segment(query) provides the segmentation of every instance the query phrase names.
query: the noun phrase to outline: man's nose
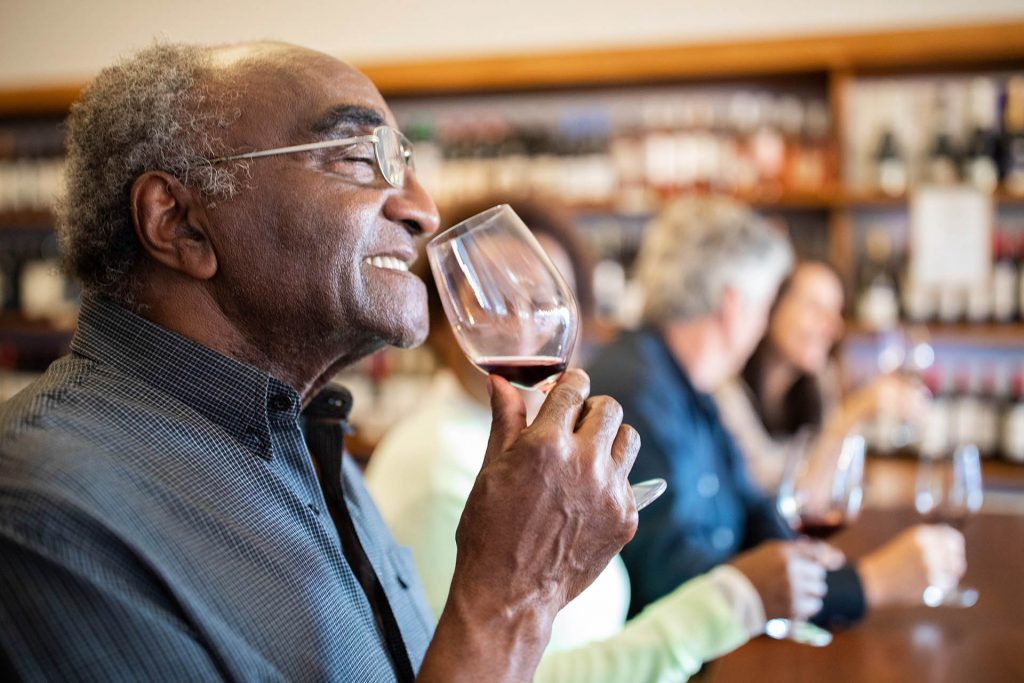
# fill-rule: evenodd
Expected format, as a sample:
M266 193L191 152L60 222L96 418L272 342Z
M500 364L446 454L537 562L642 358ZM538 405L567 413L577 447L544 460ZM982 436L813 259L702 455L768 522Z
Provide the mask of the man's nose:
M415 235L432 235L439 230L440 219L437 207L434 201L419 182L413 169L409 168L406 172L404 186L390 195L384 207L385 217L392 221L403 223Z

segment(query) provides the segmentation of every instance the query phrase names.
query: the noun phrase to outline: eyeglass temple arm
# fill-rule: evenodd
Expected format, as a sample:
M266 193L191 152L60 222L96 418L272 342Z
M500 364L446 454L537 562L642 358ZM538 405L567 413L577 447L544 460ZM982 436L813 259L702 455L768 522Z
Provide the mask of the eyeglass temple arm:
M377 142L378 138L375 134L356 137L308 143L247 153L225 156L212 159L209 163L217 163L226 161L257 158L320 149L357 144L363 142Z

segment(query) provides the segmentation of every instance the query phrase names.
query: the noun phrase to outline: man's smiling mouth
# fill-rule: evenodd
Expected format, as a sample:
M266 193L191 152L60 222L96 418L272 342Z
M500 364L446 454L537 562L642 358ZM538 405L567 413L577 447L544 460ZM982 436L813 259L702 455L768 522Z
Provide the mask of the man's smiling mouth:
M363 261L375 267L387 270L392 270L404 272L409 272L409 265L406 261L390 256L371 256Z

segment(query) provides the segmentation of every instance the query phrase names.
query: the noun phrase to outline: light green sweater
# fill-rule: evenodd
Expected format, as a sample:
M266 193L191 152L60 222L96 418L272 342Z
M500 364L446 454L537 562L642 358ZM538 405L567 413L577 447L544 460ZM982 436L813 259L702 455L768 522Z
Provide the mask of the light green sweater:
M629 622L625 622L629 591L625 568L617 557L593 584L561 612L553 625L552 638L536 674L535 681L566 683L685 681L706 662L747 642L748 632L724 594L709 576L697 577L655 603ZM376 449L366 474L367 485L398 542L411 547L430 606L438 617L445 603L456 560L455 531L482 461L489 433L490 413L464 393L452 377L444 372L437 378L415 412L389 432Z

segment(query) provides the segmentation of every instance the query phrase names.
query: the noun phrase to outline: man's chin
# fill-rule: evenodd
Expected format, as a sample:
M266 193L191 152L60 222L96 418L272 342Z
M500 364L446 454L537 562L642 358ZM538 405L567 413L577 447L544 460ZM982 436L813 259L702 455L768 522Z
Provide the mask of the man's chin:
M425 317L423 319L407 320L397 324L382 337L386 344L392 346L403 349L419 347L426 339L430 328Z

